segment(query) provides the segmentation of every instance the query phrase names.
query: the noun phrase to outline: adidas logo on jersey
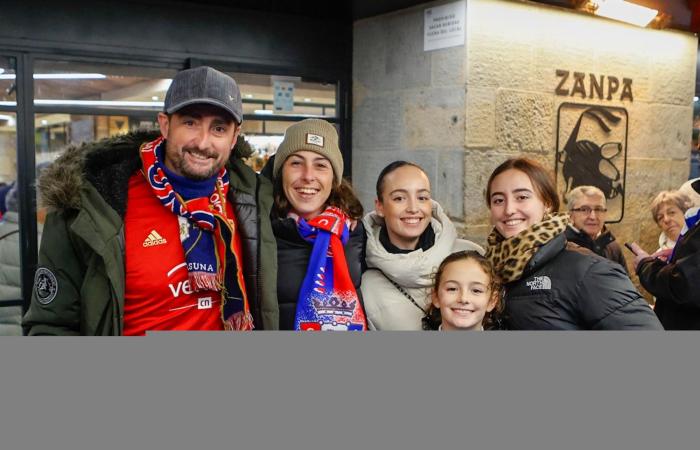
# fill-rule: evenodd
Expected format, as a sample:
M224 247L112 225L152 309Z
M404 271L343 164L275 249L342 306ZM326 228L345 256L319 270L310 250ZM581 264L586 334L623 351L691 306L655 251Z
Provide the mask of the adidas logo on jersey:
M143 247L148 247L160 245L168 243L167 242L167 240L160 235L154 230L151 231L151 232L144 241L143 243Z

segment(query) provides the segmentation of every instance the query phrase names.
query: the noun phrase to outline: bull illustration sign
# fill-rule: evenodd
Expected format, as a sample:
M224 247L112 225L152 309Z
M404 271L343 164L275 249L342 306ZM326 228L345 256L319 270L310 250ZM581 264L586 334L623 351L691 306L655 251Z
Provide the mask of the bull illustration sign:
M585 185L592 185L603 191L608 201L608 221L615 222L622 220L624 204L627 138L627 111L621 108L565 103L559 109L557 142L556 169L557 185L564 196L575 187ZM571 130L567 138L566 133Z

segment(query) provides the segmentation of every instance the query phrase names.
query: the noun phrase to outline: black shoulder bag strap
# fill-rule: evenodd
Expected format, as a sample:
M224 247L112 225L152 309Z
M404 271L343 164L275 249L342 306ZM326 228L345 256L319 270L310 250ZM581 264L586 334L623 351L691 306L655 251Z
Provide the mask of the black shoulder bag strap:
M14 230L7 233L1 236L0 235L0 240L1 240L9 236L14 234L19 233L19 228L18 230Z
M375 268L374 267L367 270L377 270L407 298L414 305L421 311L427 316L427 311L421 307L418 303L406 290L393 280L386 275L381 269Z

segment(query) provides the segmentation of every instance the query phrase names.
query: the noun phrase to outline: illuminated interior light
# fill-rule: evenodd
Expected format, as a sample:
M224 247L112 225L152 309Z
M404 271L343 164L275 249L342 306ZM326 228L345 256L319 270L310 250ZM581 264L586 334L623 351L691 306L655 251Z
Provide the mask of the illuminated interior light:
M34 74L33 77L35 79L104 79L108 77L104 74L94 73L64 73L62 74L58 73L56 74Z
M271 110L261 110L257 109L259 110L254 110L254 113L260 115L273 115L275 111Z
M97 73L66 73L44 74L40 74L38 73L33 75L33 79L44 79L42 80L51 79L61 80L74 79L105 79L108 77L106 75ZM5 79L7 80L16 78L16 74L0 74L0 79Z
M246 98L251 99L253 98L253 95L251 94L246 94Z
M700 99L700 97L696 96L694 96L693 100L694 102L698 102Z
M50 105L73 106L98 106L121 107L148 107L153 108L157 107L161 108L164 106L164 102L158 102L154 101L150 102L146 101L114 101L92 100L62 100L38 99L34 101L34 105Z
M311 98L304 98L304 102L311 102Z
M642 27L646 26L658 15L658 10L649 8L622 0L596 0L593 2L589 2L597 5L594 14L605 17L626 22L632 24Z

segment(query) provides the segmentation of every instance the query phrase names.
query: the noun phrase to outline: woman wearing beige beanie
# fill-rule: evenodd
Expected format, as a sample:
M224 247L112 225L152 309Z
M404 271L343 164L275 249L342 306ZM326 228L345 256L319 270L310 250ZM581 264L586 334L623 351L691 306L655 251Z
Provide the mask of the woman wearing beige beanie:
M280 330L366 330L367 326L359 289L363 256L364 229L359 221L363 214L362 206L349 183L343 180L343 159L338 144L338 135L333 124L317 119L307 119L289 127L275 155L262 173L269 175L271 166L274 189L274 210L271 215L273 231L277 241L279 325ZM351 232L351 224L357 224Z

